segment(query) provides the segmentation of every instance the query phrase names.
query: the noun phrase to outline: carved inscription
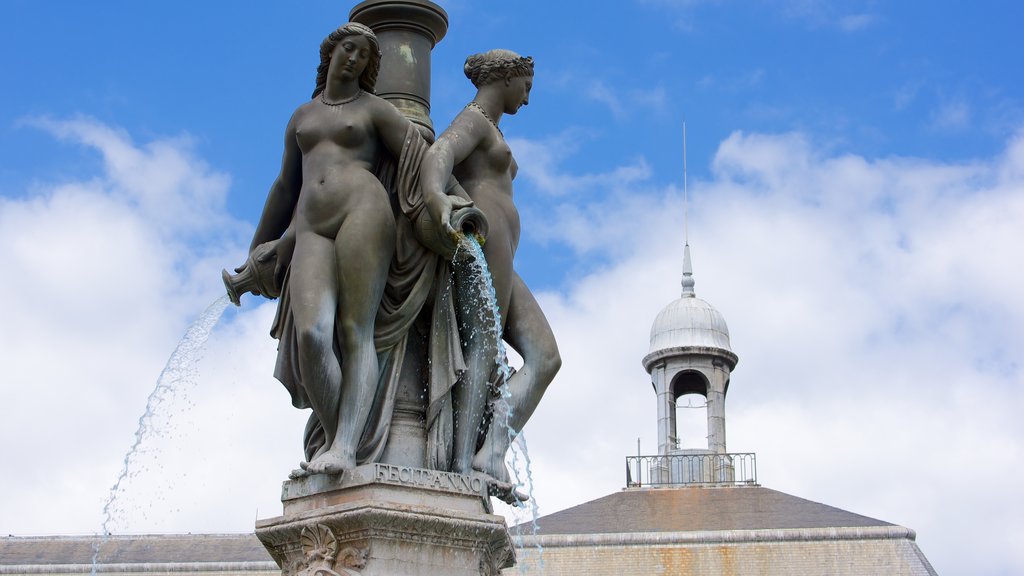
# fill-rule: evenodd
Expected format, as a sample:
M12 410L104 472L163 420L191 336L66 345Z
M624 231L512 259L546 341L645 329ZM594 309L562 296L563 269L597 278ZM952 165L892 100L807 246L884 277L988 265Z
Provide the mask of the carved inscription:
M375 467L375 480L379 482L407 486L416 486L469 495L480 495L483 490L483 480L478 477L449 472L377 463Z

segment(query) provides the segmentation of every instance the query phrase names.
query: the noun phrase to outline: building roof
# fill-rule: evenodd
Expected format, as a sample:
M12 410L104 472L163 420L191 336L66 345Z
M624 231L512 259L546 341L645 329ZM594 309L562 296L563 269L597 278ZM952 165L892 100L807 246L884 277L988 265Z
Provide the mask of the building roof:
M100 536L66 536L10 537L0 538L0 566L63 565L91 565L95 543L102 542L97 563L106 565L178 563L236 563L273 562L268 552L254 534L114 535L105 540Z
M758 486L692 487L627 489L538 519L535 533L531 522L519 526L520 530L538 535L678 532L859 527L889 527L893 524Z
M935 572L914 541L917 535L910 529L757 486L711 487L692 486L667 488L632 488L538 519L536 530L529 521L509 530L516 536L518 569L528 574L665 574L772 576L873 576L880 574L895 576L936 576Z
M632 573L679 573L722 576L729 574L764 576L872 576L883 573L898 576L935 576L935 572L914 542L913 530L757 486L629 489L539 519L535 535L529 523L512 528L520 564L506 573L562 575L583 573L596 575ZM281 571L254 534L189 534L185 535L145 535L69 537L65 536L0 538L0 576L68 576L90 573L94 543L102 542L99 573L132 576L179 574L186 576L273 576Z

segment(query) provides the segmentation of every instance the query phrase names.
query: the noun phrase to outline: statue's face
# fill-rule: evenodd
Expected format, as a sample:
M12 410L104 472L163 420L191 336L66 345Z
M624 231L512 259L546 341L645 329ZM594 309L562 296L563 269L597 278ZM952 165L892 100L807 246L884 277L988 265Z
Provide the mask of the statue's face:
M533 84L533 75L510 78L506 80L505 101L505 108L504 112L508 114L515 114L519 108L528 104L530 92Z
M329 73L343 80L358 80L364 71L370 60L371 48L369 40L365 36L359 35L344 36L333 50L329 69Z

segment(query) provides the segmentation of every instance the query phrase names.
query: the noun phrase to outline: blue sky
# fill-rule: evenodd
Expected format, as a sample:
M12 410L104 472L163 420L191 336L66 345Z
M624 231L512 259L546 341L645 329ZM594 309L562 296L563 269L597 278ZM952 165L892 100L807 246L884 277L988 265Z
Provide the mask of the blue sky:
M687 124L691 230L698 293L726 314L739 360L727 407L730 449L758 452L763 485L914 528L924 551L942 574L1006 574L1024 571L1024 510L1014 497L1024 442L1021 353L1024 348L1024 274L1017 263L1024 234L1024 81L1018 71L1024 8L1017 2L935 3L649 0L602 4L522 1L511 7L467 0L444 3L452 28L433 53L433 120L442 128L474 94L461 68L468 54L503 46L535 57L537 69L531 104L501 124L522 168L515 189L524 229L516 267L543 301L566 364L527 431L542 515L621 489L621 458L634 452L636 439L654 449L654 398L641 365L651 320L677 294L682 244L682 122ZM282 132L290 114L312 91L318 43L347 16L348 3L48 2L9 0L0 7L0 236L9 261L0 290L0 345L9 368L0 391L0 454L7 463L39 458L23 438L63 444L71 454L61 469L0 475L0 534L77 533L98 531L99 513L152 385L185 326L221 291L219 269L239 263L280 160ZM250 298L217 326L195 387L178 399L165 441L149 451L160 478L134 474L120 531L241 531L251 529L254 507L273 514L279 479L295 463L303 415L291 409L271 375L273 342L266 336L273 308ZM22 408L53 389L52 424ZM568 430L578 434L579 445L552 444ZM206 454L194 447L211 436L223 439ZM240 494L235 505L219 502L225 489ZM61 515L37 513L43 503L64 509Z
M741 3L652 0L615 5L519 5L515 10L498 10L485 3L457 2L448 6L454 29L435 51L434 117L441 126L473 95L460 70L466 54L499 44L536 56L538 77L534 106L506 126L510 135L559 141L559 169L592 174L596 165L640 166L654 183L680 182L681 122L688 122L691 177L705 177L718 143L734 131L763 132L803 131L815 136L815 147L876 157L917 156L953 161L994 154L1024 119L1019 82L1014 79L1017 3L997 2L968 7L936 2L925 11L906 3L786 1ZM237 218L255 220L280 157L280 132L293 108L310 93L318 43L329 23L343 18L349 6L336 2L305 2L300 6L222 2L213 7L198 2L170 3L104 2L99 4L13 1L6 4L2 44L6 85L0 140L8 160L0 173L5 190L23 189L40 172L71 178L91 169L90 159L73 146L54 146L48 134L23 126L24 117L84 115L126 130L137 138L188 134L198 155L233 178L227 208ZM525 257L539 248L528 233L521 265L534 285L557 285L563 258L553 267ZM525 187L521 192L545 208L558 203Z

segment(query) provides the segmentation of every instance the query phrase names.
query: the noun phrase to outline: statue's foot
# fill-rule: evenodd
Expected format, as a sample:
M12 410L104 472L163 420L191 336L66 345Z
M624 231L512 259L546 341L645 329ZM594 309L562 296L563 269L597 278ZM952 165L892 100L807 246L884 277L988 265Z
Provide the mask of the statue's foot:
M510 473L504 459L505 451L494 449L486 445L474 457L472 463L472 469L483 477L487 484L488 494L497 498L513 506L518 506L529 500L529 496L517 490L517 485L512 482Z
M529 496L526 494L517 490L517 486L510 482L500 480L490 475L480 471L475 471L483 480L487 488L487 494L496 498L512 506L520 506L524 503L529 500Z
M355 467L355 463L354 458L342 456L334 451L328 450L308 463L304 462L299 465L309 474L340 474L347 470Z
M505 463L504 457L506 451L490 450L486 444L473 458L471 466L473 470L480 472L498 482L511 485L511 476Z
M308 462L300 462L300 468L294 469L289 473L289 479L296 480L307 477L311 474L303 466L308 466Z

